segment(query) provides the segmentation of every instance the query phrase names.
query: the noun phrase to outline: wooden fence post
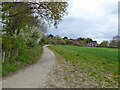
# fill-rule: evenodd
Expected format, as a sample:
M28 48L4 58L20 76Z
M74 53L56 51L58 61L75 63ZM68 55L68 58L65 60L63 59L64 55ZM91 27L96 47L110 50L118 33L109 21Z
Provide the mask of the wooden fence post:
M5 56L5 52L3 52L2 62L4 63Z

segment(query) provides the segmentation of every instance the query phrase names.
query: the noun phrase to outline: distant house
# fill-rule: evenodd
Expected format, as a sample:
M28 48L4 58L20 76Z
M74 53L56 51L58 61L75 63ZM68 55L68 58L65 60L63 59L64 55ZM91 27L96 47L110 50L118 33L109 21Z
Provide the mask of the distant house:
M79 45L80 44L78 40L76 39L70 39L68 40L72 40L74 43Z
M88 41L87 46L97 46L97 41Z
M80 44L78 40L73 40L75 44Z

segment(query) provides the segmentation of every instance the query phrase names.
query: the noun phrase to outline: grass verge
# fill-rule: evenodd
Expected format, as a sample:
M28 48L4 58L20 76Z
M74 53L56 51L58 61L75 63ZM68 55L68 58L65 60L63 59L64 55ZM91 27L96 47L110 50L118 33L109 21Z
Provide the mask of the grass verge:
M2 62L2 77L3 77L7 76L16 71L24 67L32 64L33 63L34 63L39 59L43 52L43 50L42 46L37 46L37 47L26 49L23 50L19 52L18 56L14 57L16 56L13 56L8 59L7 58L3 64Z
M97 52L98 54L96 55L95 53L94 55L90 53L87 52L90 52L88 48L87 50L89 51L83 52L83 51L78 48L80 47L72 46L66 46L52 45L54 46L49 46L50 49L55 52L62 56L62 57L66 59L66 61L71 63L74 67L76 71L77 70L81 73L86 73L87 75L87 79L82 80L85 81L90 81L94 79L94 81L96 81L100 88L101 87L118 87L118 79L119 81L118 72L118 61L116 60L111 60L115 58L117 58L112 56L113 55L112 53L114 52L111 52L112 59L106 58L107 57L104 55L105 57L101 56L98 56L99 52L98 50ZM100 50L100 55L102 51L105 52L103 51L105 50ZM111 51L113 51L113 49L110 50L110 47L109 50ZM77 50L77 47L79 51L75 51ZM72 49L69 48L71 47ZM101 49L103 49L102 47ZM94 48L93 49L94 51ZM90 78L92 79L89 79Z

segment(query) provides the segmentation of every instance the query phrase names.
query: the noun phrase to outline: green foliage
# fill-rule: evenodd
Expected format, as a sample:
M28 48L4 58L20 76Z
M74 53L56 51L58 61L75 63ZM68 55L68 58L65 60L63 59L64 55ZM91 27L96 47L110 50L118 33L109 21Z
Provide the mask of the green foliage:
M84 46L90 41L92 41L92 39L90 38L82 39L84 38L79 38L81 45Z
M57 40L61 40L62 38L59 36L56 37Z
M79 41L81 41L85 39L81 37L80 37L76 39Z
M13 48L14 44L13 45L14 39L14 38L10 36L6 36L8 37L4 36L2 39L2 48L3 52L8 51L9 51Z
M14 41L14 50L21 50L27 48L27 46L23 37L21 36L17 36Z
M6 62L2 64L2 76L6 76L11 73L14 72L19 69L19 66L14 64L8 63L10 62Z
M41 44L46 44L47 42L47 40L45 36L43 34L43 36L40 42L38 43Z
M67 45L68 44L69 46L69 44L73 44L75 43L71 40L65 39Z
M45 43L46 44L56 44L54 45L58 44L63 45L66 43L60 36L54 36L51 34L48 36L44 37Z
M41 2L37 3L29 2L3 2L1 8L2 6L2 25L3 23L2 35L3 41L2 39L3 51L4 53L3 58L5 58L5 62L3 64L3 76L5 76L12 72L16 71L17 69L23 65L30 64L33 62L35 62L36 58L37 58L41 55L42 51L42 48L37 45L39 44L43 45L43 42L46 43L46 39L45 38L41 40L43 33L47 31L47 26L49 26L53 25L56 27L62 21L62 17L66 14L67 8L67 3L65 2L58 2L60 3L52 2ZM54 43L56 43L55 41Z
M41 46L38 46L34 48L30 48L20 51L19 52L18 56L16 57L11 56L10 58L5 60L5 61L2 65L2 73L3 77L8 75L13 72L14 72L19 69L25 66L33 63L37 61L38 57L39 59L41 55L43 51L43 50Z
M103 47L108 47L108 41L105 41L101 42L100 46Z
M3 14L2 16L3 22L1 23L4 23L4 31L13 36L17 31L17 33L18 35L21 30L21 28L23 28L27 26L30 27L40 27L44 25L45 23L49 25L49 26L53 25L57 27L58 24L62 21L62 17L66 14L67 8L66 10L67 6L67 2L58 2L60 3L52 2L37 3L27 2L28 3L22 2L3 2L2 5L2 10ZM43 31L45 31L44 28Z

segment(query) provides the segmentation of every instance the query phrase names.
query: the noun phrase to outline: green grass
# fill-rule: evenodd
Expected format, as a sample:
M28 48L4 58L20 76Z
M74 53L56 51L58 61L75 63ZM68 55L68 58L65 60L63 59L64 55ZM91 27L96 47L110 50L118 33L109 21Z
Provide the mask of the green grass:
M60 46L63 48L76 51L76 52L80 52L93 55L96 56L101 57L105 59L113 60L114 61L118 61L118 49L114 48L106 48L92 47L85 47L71 46Z
M117 49L109 48L104 48L88 47L71 46L53 45L55 46L49 46L50 49L59 54L69 62L76 68L80 68L79 69L82 74L84 72L90 74L89 76L92 77L90 76L94 77L100 81L106 80L104 81L108 83L109 83L114 86L114 85L118 85L116 84L118 80L118 51ZM112 80L108 79L108 76L113 79L110 79ZM114 81L116 82L113 82Z
M43 50L42 46L36 46L38 47L26 49L22 51L20 51L18 56L17 57L11 56L8 60L7 58L3 64L2 62L2 77L6 76L20 69L21 68L31 64L35 62L39 59L42 54Z

